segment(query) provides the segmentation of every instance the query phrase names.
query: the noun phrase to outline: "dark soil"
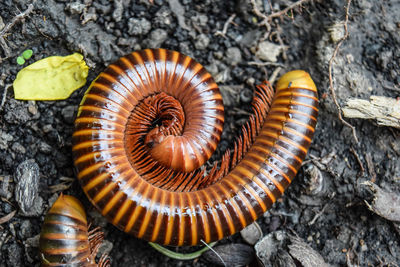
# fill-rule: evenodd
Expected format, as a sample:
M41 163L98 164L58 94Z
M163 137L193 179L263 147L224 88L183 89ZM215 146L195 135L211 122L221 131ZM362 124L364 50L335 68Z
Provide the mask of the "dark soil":
M219 152L224 151L231 143L246 118L245 114L255 85L270 77L277 67L281 67L280 75L289 70L302 69L309 71L319 89L320 109L318 126L305 164L281 200L262 218L258 221L265 235L273 231L280 230L296 234L322 256L326 262L334 266L400 266L400 235L396 225L370 211L364 202L372 199L370 191L361 183L369 179L386 191L400 193L400 131L394 128L378 127L370 120L349 120L356 129L359 142L355 142L351 130L338 119L338 113L329 90L328 63L337 41L342 35L346 1L310 1L289 13L295 17L282 16L271 23L273 33L267 41L280 45L278 35L285 47L274 64L259 67L248 63L259 60L253 51L262 41L266 28L257 24L262 20L254 14L249 0L224 1L179 0L185 14L179 19L175 12L180 9L170 4L178 1L154 0L123 1L89 0L37 0L31 13L23 20L16 23L5 35L5 45L0 46L0 95L8 88L0 115L0 218L17 209L15 217L0 225L0 266L38 266L40 261L38 250L38 237L45 214L60 192L54 186L75 175L71 152L71 139L74 117L81 99L90 82L109 64L131 51L154 47L161 47L176 50L193 57L212 73L221 87L230 89L225 128ZM400 2L396 0L378 1L358 0L352 2L350 9L349 37L342 45L333 65L333 79L339 104L343 105L349 97L368 99L370 95L381 95L395 98L400 96ZM28 64L51 55L66 55L76 52L82 53L90 68L87 85L73 93L71 97L62 101L15 101L11 85L21 67L15 60L26 48L35 51ZM113 266L207 266L211 264L204 258L184 262L170 259L153 250L146 242L127 235L105 222L89 203L76 180L63 192L78 197L83 203L93 224L103 226ZM19 168L39 169L39 184L34 206L31 211L22 211L17 202L17 166L29 159L28 165ZM18 14L27 9L29 0L2 0L0 4L0 30ZM293 1L257 1L271 3L274 11L281 10ZM232 14L237 14L224 36L216 34ZM239 234L226 239L221 243L244 243ZM319 181L310 180L313 167L320 172ZM314 188L316 182L322 183L320 188Z

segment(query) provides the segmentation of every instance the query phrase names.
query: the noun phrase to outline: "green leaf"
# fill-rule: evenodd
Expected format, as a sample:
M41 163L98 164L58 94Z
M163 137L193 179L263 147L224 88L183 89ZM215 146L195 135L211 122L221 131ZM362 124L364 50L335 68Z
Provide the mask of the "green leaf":
M30 49L25 50L22 54L22 57L27 60L27 59L31 58L31 57L33 53L34 52Z
M66 57L56 56L48 57L35 62L19 71L16 78L13 83L15 99L30 100L58 100L68 98L72 92L81 87L86 83L86 78L88 74L88 68L81 54L75 53Z
M25 59L22 57L21 56L17 57L17 61L16 59L17 63L17 64L22 65L25 63Z

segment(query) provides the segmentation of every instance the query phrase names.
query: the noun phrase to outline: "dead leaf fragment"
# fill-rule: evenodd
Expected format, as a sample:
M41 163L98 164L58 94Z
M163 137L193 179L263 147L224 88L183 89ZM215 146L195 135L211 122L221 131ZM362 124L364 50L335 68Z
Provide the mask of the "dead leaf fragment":
M365 185L369 186L371 190L372 190L374 194L374 198L372 203L365 202L369 209L380 216L388 220L395 222L400 222L400 196L397 194L385 191L375 184L369 181L362 183Z
M16 210L15 210L10 213L0 218L0 225L7 222L13 218L16 212Z
M28 100L58 100L67 98L77 89L83 86L86 82L86 78L88 74L88 68L81 54L75 53L66 57L56 56L48 57L38 61L20 70L13 84L15 99Z

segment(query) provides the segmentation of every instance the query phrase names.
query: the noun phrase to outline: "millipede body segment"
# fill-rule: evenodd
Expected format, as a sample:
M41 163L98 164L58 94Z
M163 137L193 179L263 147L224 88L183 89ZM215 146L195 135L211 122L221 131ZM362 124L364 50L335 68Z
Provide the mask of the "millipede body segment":
M161 49L148 49L127 55L108 67L92 84L85 94L78 111L73 138L74 161L78 171L78 178L88 198L109 221L122 230L137 237L161 244L178 246L199 244L201 240L208 243L236 233L262 215L283 193L295 176L305 157L313 136L318 114L318 99L316 86L305 71L293 71L286 74L278 81L275 94L267 84L259 86L253 101L253 114L235 144L235 148L222 158L220 166L216 166L206 175L202 164L206 162L217 147L223 128L223 103L218 88L210 74L198 63L192 59L177 52Z
M109 261L106 256L102 257L96 265L95 258L97 251L103 239L103 233L96 229L89 231L88 229L85 211L81 203L74 197L61 194L49 211L45 218L40 236L40 243L39 248L42 262L42 266L74 266L97 267L106 267L110 266Z

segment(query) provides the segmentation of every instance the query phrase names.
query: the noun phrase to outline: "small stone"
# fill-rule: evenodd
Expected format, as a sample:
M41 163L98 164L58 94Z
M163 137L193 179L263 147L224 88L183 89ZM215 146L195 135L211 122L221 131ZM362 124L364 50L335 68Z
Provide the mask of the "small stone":
M50 154L52 152L53 148L48 144L42 141L41 143L40 141L39 147L39 151L46 154Z
M103 241L100 246L98 251L98 255L100 255L100 256L104 254L110 254L111 251L113 247L113 243L107 240L103 240Z
M255 54L259 59L269 62L277 62L277 58L280 54L282 51L282 47L279 45L266 41L262 42L260 42L257 47Z
M31 104L28 106L28 110L32 115L36 115L38 112L37 106L35 104Z
M70 12L72 14L81 14L84 10L86 7L86 6L78 1L76 2L68 3L66 6L66 10Z
M81 22L82 26L83 25L90 21L96 21L97 19L96 9L94 7L90 7L87 11L84 12L82 21Z
M226 60L230 65L234 66L241 62L242 60L241 52L239 48L235 47L231 47L227 49L226 54Z
M38 234L34 236L26 239L25 244L26 245L30 247L34 247L34 248L39 246L40 234Z
M20 236L20 238L24 240L32 235L32 225L30 221L28 220L24 220L20 226L20 231L19 229L18 233Z
M365 244L361 246L361 251L364 252L368 250L368 246Z
M228 68L221 68L224 70L218 73L218 74L214 76L215 81L217 84L222 83L224 83L231 80L231 76L230 69Z
M1 130L0 131L0 149L2 150L6 150L8 147L8 143L13 140L13 136Z
M16 181L15 192L15 198L17 202L20 207L23 214L27 214L33 208L34 204L38 202L37 200L39 185L40 174L39 173L39 167L34 159L30 159L23 162L19 164L14 175L15 183Z
M339 41L343 38L345 34L344 23L342 22L337 22L333 24L328 28L328 31L330 35L330 37L333 42L333 43L337 43Z
M62 115L65 122L72 124L74 121L75 115L74 115L76 108L76 106L72 106L66 106L61 112Z
M12 194L9 189L9 186L11 178L9 175L3 175L5 176L0 176L0 197L2 197L6 199L10 199L12 195Z
M27 212L23 213L24 216L31 217L37 217L41 215L42 215L44 208L43 202L44 204L43 198L38 195L34 201L33 205Z
M207 35L203 34L199 34L197 37L195 42L194 45L198 50L203 50L207 48L210 42L210 40Z
M48 133L52 131L53 129L52 125L51 124L47 124L43 126L42 129L44 133Z
M151 24L147 19L143 18L139 19L135 18L130 18L128 21L128 33L131 35L146 35L151 29Z
M252 245L256 244L258 240L262 238L263 234L261 229L257 222L254 222L242 230L241 231L240 233L242 237L248 244Z
M166 31L162 29L154 29L150 34L150 38L147 40L149 48L159 48L166 39L167 39L168 35Z
M192 22L202 27L203 27L207 26L208 18L206 15L202 14L198 14L198 15L192 17Z
M114 0L114 10L112 14L113 19L117 22L121 21L123 12L124 11L123 6L123 0Z
M26 151L25 147L20 144L19 142L15 142L12 146L11 149L15 152L21 154L25 154L26 152Z
M223 85L219 86L220 90L223 100L224 106L233 106L237 104L238 103L240 91L243 89L243 86L239 85Z
M185 8L180 4L179 0L167 0L169 4L171 10L175 15L177 17L179 26L184 29L190 31L191 29L185 22Z
M206 66L205 67L207 71L212 75L210 76L215 76L218 72L218 67L216 63L214 62L212 62L212 63Z

